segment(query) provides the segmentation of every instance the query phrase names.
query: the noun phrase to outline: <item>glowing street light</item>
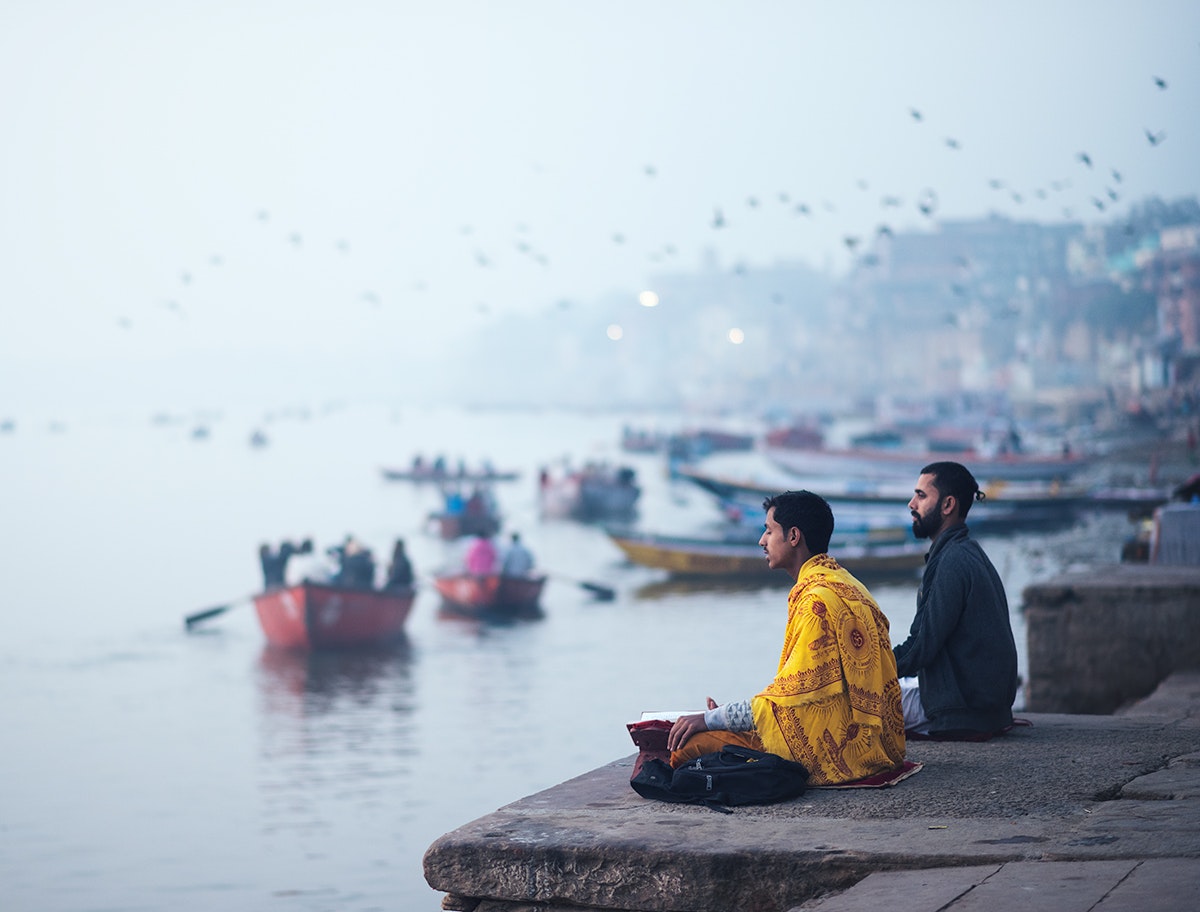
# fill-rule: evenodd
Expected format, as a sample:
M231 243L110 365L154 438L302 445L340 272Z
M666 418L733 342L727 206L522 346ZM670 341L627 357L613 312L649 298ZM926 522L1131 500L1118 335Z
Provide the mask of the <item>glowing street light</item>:
M728 330L728 338L731 343L735 345L739 345L743 343L745 338L745 333L739 328L735 327Z
M643 307L652 308L658 305L659 301L659 297L654 291L646 290L640 293L638 297L639 302Z

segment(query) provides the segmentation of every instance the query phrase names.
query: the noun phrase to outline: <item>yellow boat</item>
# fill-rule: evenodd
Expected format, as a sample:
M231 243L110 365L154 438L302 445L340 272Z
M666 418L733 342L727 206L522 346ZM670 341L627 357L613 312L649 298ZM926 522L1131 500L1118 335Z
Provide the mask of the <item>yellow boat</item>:
M642 533L620 533L609 530L609 536L632 563L667 571L676 576L762 576L770 573L764 552L757 544ZM923 565L927 545L914 541L895 542L847 542L830 548L830 554L846 569L857 575L910 574Z

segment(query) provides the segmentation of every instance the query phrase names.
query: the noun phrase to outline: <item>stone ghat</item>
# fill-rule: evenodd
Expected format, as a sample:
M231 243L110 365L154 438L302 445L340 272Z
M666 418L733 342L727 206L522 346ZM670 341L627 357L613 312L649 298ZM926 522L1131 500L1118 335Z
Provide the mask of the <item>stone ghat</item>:
M1023 713L1033 724L986 743L910 742L909 757L925 763L923 771L888 790L810 790L800 798L773 806L739 808L727 816L699 806L663 804L642 799L628 786L633 755L506 806L441 837L428 849L424 862L427 882L447 894L444 907L469 912L639 912L783 912L849 891L865 879L921 870L923 881L956 889L964 878L986 879L1007 865L1036 866L1025 880L1012 876L1010 894L989 909L1027 908L1028 886L1039 874L1057 883L1112 876L1114 860L1168 860L1173 876L1151 879L1159 893L1188 892L1160 898L1186 908L1200 875L1200 672L1173 675L1149 698L1114 716ZM927 906L903 906L929 912L946 906L941 898Z

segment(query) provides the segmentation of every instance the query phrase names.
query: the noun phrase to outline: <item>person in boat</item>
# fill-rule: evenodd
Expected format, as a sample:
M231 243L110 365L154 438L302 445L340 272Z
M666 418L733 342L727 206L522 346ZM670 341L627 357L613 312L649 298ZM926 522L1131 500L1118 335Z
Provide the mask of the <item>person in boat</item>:
M319 552L314 549L311 538L306 538L297 552L289 562L285 572L287 585L292 586L307 583L329 584L337 574L338 566L327 552Z
M373 553L351 535L347 535L345 542L340 546L329 549L338 561L339 568L332 581L333 585L349 588L362 589L374 589L375 562Z
M889 635L889 622L865 587L826 552L835 522L826 500L809 491L789 491L765 499L766 520L760 542L770 568L783 570L796 581L790 592L783 647L775 678L753 698L719 705L708 697L708 711L680 716L669 731L667 744L673 768L730 743L776 754L805 765L813 784L839 784L894 769L904 762L906 745L900 691Z
M529 549L524 545L518 532L512 532L509 544L505 552L501 567L501 575L507 577L527 577L531 572L534 565L534 558Z
M496 548L491 538L485 535L476 535L467 550L465 556L465 568L468 573L475 576L488 576L494 574L497 569L498 557Z
M281 587L286 585L287 571L289 561L293 556L308 554L312 552L312 544L311 539L305 539L298 547L291 542L286 540L281 543L278 549L274 550L265 542L260 545L259 556L264 582L264 591Z
M1018 687L1017 656L1005 590L999 575L980 545L971 537L965 521L972 502L985 498L970 470L955 461L931 462L921 470L909 505L915 537L932 541L917 598L917 610L907 639L894 649L902 691L906 729L913 735L978 740L1008 729L1013 724L1012 707Z
M407 554L403 538L396 538L387 577L384 586L385 591L394 591L412 588L414 576L411 562Z

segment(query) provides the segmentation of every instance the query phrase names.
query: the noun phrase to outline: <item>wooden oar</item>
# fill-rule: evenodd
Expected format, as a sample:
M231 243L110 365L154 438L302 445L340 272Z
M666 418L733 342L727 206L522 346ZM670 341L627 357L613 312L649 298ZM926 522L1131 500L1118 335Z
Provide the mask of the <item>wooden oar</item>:
M616 595L616 591L612 588L595 582L564 577L556 574L561 579L574 583L584 590L593 594L597 600L604 601L609 601L614 599Z
M220 615L249 600L253 596L248 596L229 603L213 606L205 609L185 616L185 627L189 632L194 625L201 622Z

